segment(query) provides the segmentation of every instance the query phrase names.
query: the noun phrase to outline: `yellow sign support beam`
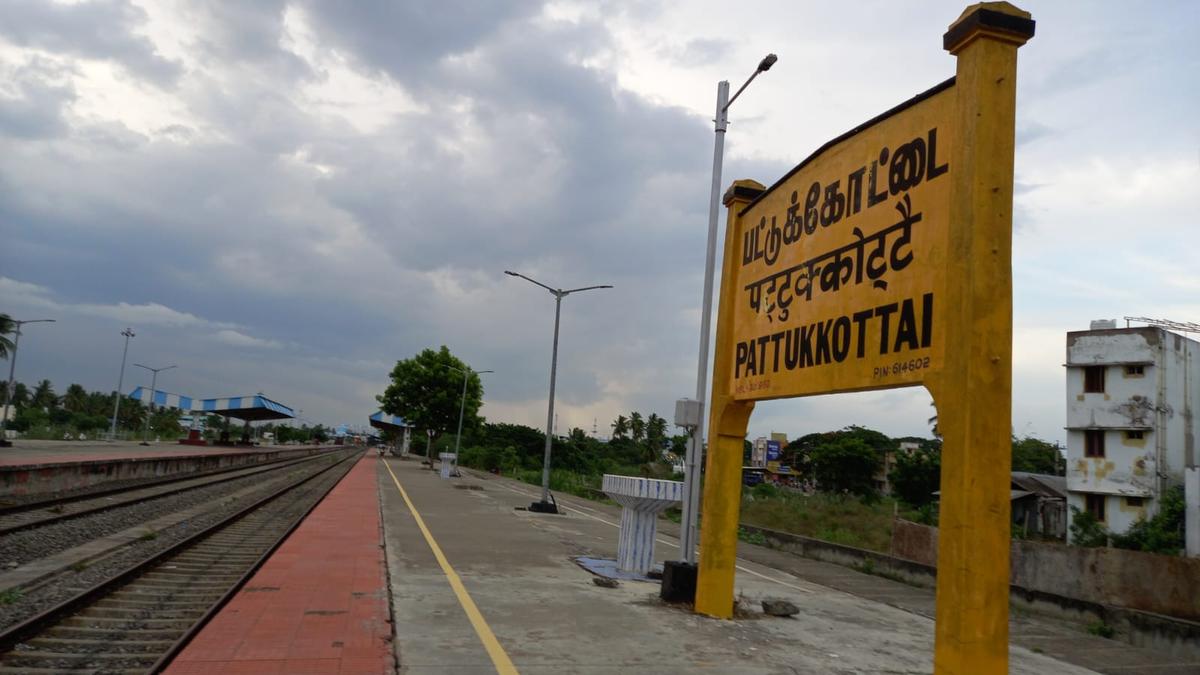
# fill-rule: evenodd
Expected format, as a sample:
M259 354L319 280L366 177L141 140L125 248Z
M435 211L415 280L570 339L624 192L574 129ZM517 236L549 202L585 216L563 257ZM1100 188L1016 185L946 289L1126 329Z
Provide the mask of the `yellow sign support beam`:
M728 217L717 324L696 612L719 618L732 617L743 444L755 400L925 384L934 397L943 434L935 670L938 675L998 674L1007 672L1009 554L1012 312L1011 245L1017 49L1033 35L1031 15L1004 1L970 5L944 35L944 47L957 57L957 76L826 144L768 190L753 181L737 181L725 195Z
M737 296L736 256L728 254L736 249L740 211L765 190L763 185L751 180L739 180L725 193L723 201L728 211L728 218L718 308L714 353L718 356L713 373L705 483L701 508L703 519L700 536L701 555L699 559L695 610L699 613L723 619L732 618L738 523L741 498L743 445L754 402L735 400L731 394L732 371L721 365L721 355L731 354L734 349L733 322L734 300Z
M1030 15L1005 2L974 4L949 28L943 46L957 57L957 107L955 123L958 140L951 155L954 180L950 208L951 223L945 304L948 337L944 368L927 382L937 405L943 441L936 614L935 671L938 675L988 675L1008 673L1008 650L1010 527L1012 309L1011 249L1017 49L1034 34Z

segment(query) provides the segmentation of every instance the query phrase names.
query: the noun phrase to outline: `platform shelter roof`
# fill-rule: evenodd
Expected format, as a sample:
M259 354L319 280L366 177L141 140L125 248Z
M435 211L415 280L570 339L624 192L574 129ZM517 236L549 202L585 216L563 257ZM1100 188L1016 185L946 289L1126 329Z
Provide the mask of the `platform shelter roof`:
M291 408L268 398L260 393L252 395L201 399L155 390L153 394L154 405L177 408L185 412L220 415L246 421L259 421L295 418L295 413ZM149 405L151 399L149 389L138 386L128 397Z
M387 430L400 430L411 425L401 417L397 416L389 415L382 411L379 411L369 416L369 422L371 427Z

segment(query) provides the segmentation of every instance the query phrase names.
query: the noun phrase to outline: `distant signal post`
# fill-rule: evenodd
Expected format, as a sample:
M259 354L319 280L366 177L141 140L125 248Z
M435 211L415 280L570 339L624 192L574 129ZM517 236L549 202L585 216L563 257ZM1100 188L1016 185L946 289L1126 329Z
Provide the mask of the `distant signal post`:
M1017 49L1034 34L1031 15L1003 1L969 6L944 36L944 48L957 57L957 75L827 143L769 189L752 181L736 181L725 195L728 217L718 316L696 611L720 618L732 617L743 442L756 400L925 385L934 398L943 435L935 672L941 674L1007 673L1009 554L1012 299L1011 240Z

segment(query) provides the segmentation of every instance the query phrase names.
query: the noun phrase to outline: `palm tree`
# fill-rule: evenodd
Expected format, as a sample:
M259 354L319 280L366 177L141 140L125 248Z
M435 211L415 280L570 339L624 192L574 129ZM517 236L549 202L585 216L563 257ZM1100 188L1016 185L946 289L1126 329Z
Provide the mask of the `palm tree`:
M113 400L111 395L103 392L94 392L89 393L87 397L86 408L89 415L96 415L109 416L111 413Z
M53 390L52 383L48 380L44 379L36 386L32 395L32 406L36 408L53 409L57 403L57 397Z
M12 350L16 348L13 341L6 336L14 333L17 326L8 314L0 313L0 358L7 359Z
M661 450L666 440L666 420L653 412L647 420L646 431L647 441L658 450Z
M13 387L12 404L15 408L23 408L27 406L30 400L30 393L28 387L23 383L19 382L15 382Z
M62 407L67 410L73 413L79 413L86 412L88 408L88 394L82 386L78 384L71 384L62 398Z
M631 437L634 442L640 442L645 438L646 424L641 414L635 411L630 414L630 427Z
M625 438L629 431L629 423L627 419L624 415L618 415L614 423L611 425L613 429L613 439Z

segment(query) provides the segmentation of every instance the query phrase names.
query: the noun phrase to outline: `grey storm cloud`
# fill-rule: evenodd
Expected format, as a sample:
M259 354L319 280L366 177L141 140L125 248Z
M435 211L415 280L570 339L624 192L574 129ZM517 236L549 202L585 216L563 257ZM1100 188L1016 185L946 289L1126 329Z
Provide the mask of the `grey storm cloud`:
M150 40L133 32L146 20L145 11L126 0L99 0L71 4L33 0L9 0L0 4L0 36L16 45L35 48L59 54L116 62L135 74L161 85L171 84L183 72L180 65L159 55Z
M737 65L706 68L704 63L740 59L758 41L781 54L781 65L739 106L722 182L751 177L769 183L827 138L864 120L945 75L950 62L937 46L948 12L920 43L929 47L897 77L885 51L835 4L816 12L817 34L771 38L786 4L744 16L751 46L665 25L683 5L661 14L657 2L608 3L562 19L532 2L182 2L153 6L155 21L130 2L57 3L17 0L0 4L0 33L7 79L0 90L0 277L49 290L0 297L0 312L60 313L23 351L18 377L104 389L115 384L121 329L147 309L200 318L195 324L137 326L136 357L181 362L170 386L204 396L263 390L321 422L362 422L395 360L443 343L488 375L486 400L509 411L544 409L555 302L544 290L502 274L511 268L560 287L608 283L616 287L564 300L558 388L564 419L572 408L592 407L603 430L618 412L670 413L673 399L693 392L712 145L710 88L693 111L658 103L635 92L646 71L622 59L654 59L684 80L726 77ZM1134 46L1112 40L1115 28L1089 39L1051 41L1051 31L1071 28L1045 9L1046 32L1022 51L1016 217L1019 243L1070 230L1075 214L1105 193L1070 179L1107 180L1112 124L1128 124L1127 146L1148 154L1181 145L1177 125L1195 98L1154 95L1180 91L1174 71L1147 70L1136 96L1103 90L1115 77L1127 85ZM875 414L903 418L894 429L923 430L929 401L896 397L856 406L828 400L765 404L755 422L794 432L807 412L810 427L834 419L871 424ZM158 87L133 86L146 109L123 108L79 62L98 58ZM1184 185L1188 176L1166 154L1144 184ZM906 37L917 21L898 9L867 34ZM1178 63L1195 63L1195 42L1182 39L1189 22L1178 20L1179 38L1160 41ZM1061 406L1061 390L1046 384L1028 408ZM1138 125L1160 129L1162 146L1148 147ZM633 56L623 40L662 37ZM852 56L846 68L819 65ZM1108 200L1115 219L1124 203ZM1060 202L1082 193L1071 209Z
M77 97L72 86L52 83L58 70L36 60L32 64L19 68L8 84L15 95L7 97L0 95L0 134L24 138L33 138L57 136L67 131L68 126L64 118L65 107Z
M473 50L508 22L520 20L540 11L542 3L528 0L415 0L407 2L391 2L387 0L368 0L350 3L335 3L307 0L304 5L331 44L357 56L361 63L407 83L413 83L445 57ZM532 31L530 41L543 38Z
M710 138L704 121L677 109L656 106L620 89L610 75L578 64L579 53L608 39L601 25L544 26L518 21L536 6L470 12L440 4L378 16L361 7L332 16L327 5L309 7L316 39L400 80L423 97L423 111L399 114L375 132L361 134L337 120L310 116L290 94L291 78L310 75L278 46L284 8L278 4L242 8L206 5L190 10L206 28L197 57L209 74L194 76L188 98L192 110L222 133L217 140L173 133L159 141L128 136L115 144L111 130L83 123L57 143L22 146L22 160L0 159L0 217L15 224L5 274L70 292L78 302L121 298L253 327L256 337L313 359L324 354L389 361L444 342L481 366L504 365L490 392L523 400L543 395L553 302L544 291L515 285L501 270L514 267L566 286L617 281L618 289L607 295L572 297L564 311L560 389L564 401L584 405L605 393L597 374L606 358L643 372L688 365L671 356L694 349L692 330L649 340L667 316L696 304ZM481 309L489 335L463 330L471 319L441 302L430 277L445 273L468 295L503 299ZM358 232L371 250L385 252L368 267L331 259L327 253L348 232ZM665 406L678 392L645 390L635 395L646 406ZM299 151L333 172L322 176L289 161ZM71 190L60 189L64 153L71 155ZM470 52L472 58L451 65L446 56ZM381 277L394 281L387 289L373 287ZM384 36L405 47L385 47ZM411 32L421 40L396 40Z

